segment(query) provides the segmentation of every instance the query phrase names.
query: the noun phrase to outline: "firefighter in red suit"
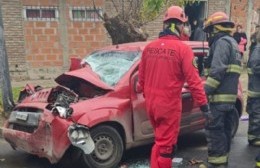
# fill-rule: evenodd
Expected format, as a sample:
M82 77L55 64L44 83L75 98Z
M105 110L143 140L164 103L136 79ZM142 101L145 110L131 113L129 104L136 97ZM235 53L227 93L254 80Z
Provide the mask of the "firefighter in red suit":
M180 40L180 36L183 31L184 24L187 20L183 9L177 6L172 6L167 11L164 18L164 30L160 33L159 38L148 44L143 53L139 67L139 91L143 91L146 102L146 106L149 118L153 127L155 135L155 143L152 149L151 158L151 168L171 168L174 149L176 145L180 127L182 104L182 98L181 94L184 83L187 82L192 93L194 100L196 100L205 116L210 122L211 115L202 83L197 70L193 53L191 48Z

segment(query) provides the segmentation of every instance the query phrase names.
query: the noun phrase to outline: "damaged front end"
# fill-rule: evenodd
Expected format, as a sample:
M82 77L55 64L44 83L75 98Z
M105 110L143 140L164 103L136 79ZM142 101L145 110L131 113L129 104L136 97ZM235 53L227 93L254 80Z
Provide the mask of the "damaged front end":
M95 145L93 140L91 137L90 133L89 128L83 125L78 124L71 118L72 112L73 114L73 109L68 106L63 104L63 106L59 103L52 107L52 110L51 110L54 115L59 115L59 117L73 121L73 124L68 127L68 132L67 134L70 141L73 146L77 147L82 150L85 154L89 154L92 153L95 147Z
M79 125L76 121L73 120L73 109L69 106L81 101L78 95L72 90L66 87L60 86L60 85L53 88L44 89L40 86L26 85L26 87L21 91L18 103L10 114L10 115L3 128L2 128L3 136L7 142L11 145L13 149L20 149L29 153L37 155L40 157L45 157L52 163L57 163L62 157L69 146L72 145L81 149L87 154L91 153L94 149L95 146L90 134L89 128L83 125Z
M82 123L78 123L79 118L84 115L88 112L87 107L81 104L88 104L88 99L89 100L103 95L114 89L100 80L100 78L93 71L87 68L82 68L78 70L67 72L57 77L55 81L60 85L52 88L42 88L41 86L27 85L25 87L20 93L19 99L3 129L3 135L4 137L14 149L20 149L32 154L47 158L52 163L57 163L63 156L70 145L72 145L79 148L87 154L89 154L93 151L95 146L90 134L87 122Z
M85 154L89 154L93 152L95 147L94 141L93 140L90 134L90 132L88 128L82 125L76 124L72 124L68 129L68 136L72 145L81 149L82 149Z

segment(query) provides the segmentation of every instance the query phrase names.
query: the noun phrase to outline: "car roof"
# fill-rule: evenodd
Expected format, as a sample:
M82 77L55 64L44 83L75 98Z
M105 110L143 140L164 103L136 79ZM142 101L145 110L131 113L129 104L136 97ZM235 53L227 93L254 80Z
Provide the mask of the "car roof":
M119 50L134 51L138 50L143 51L146 46L147 45L152 41L147 41L143 42L134 42L121 44L104 47L98 50ZM184 43L188 45L194 50L199 49L203 49L203 48L207 50L208 48L208 44L207 42L197 41L183 41Z

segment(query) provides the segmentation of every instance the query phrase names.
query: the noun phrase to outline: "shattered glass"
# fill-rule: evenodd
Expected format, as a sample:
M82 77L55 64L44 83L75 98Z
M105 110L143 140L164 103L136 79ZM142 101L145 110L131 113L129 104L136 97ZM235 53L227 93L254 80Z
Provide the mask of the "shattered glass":
M93 53L87 57L83 59L83 63L84 63L88 64L91 68L93 72L95 72L99 76L101 80L110 86L114 86L121 78L141 56L141 53L137 51L98 51Z

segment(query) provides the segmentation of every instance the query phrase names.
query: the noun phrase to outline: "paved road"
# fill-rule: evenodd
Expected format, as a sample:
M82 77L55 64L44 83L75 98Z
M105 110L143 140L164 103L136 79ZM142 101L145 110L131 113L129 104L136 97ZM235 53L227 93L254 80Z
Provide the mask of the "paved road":
M247 129L247 121L240 121L240 126L237 134L232 143L232 150L230 154L229 167L232 168L254 168L254 159L259 149L247 145L246 131ZM45 159L30 155L20 151L13 151L6 142L2 139L0 139L0 168L52 168L56 167L52 165ZM206 150L207 150L205 137L203 131L183 136L179 138L179 146L178 153L176 157L184 159L181 165L174 167L181 168L195 168L199 165L189 166L188 161L192 159L202 160L205 161L206 159ZM129 168L148 168L148 165L151 146L147 146L130 150L127 152L122 161L121 166L125 165Z

